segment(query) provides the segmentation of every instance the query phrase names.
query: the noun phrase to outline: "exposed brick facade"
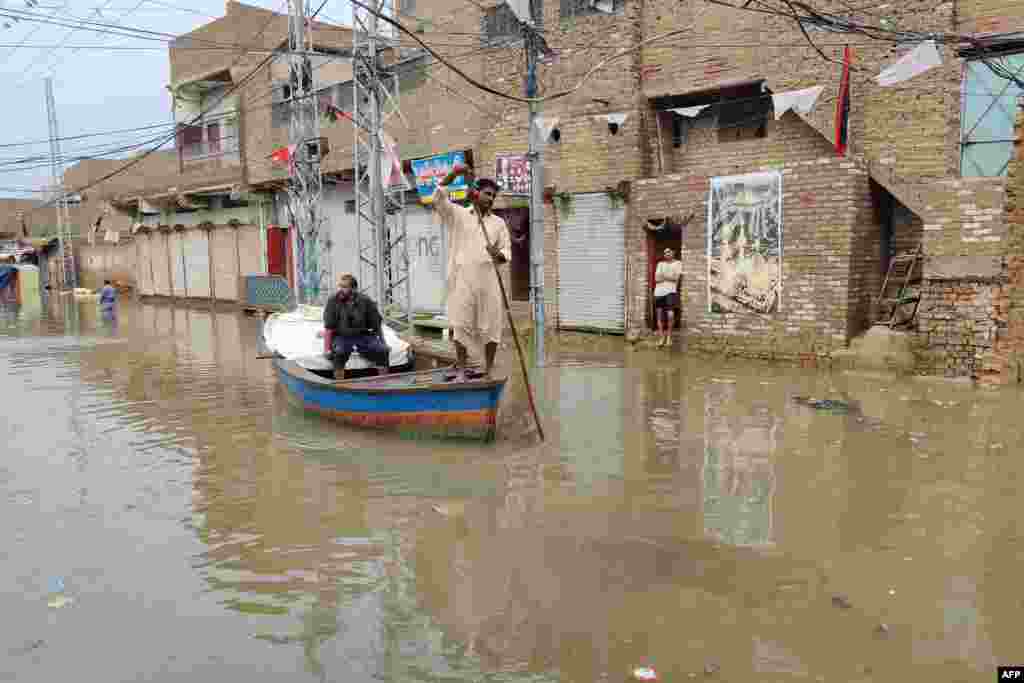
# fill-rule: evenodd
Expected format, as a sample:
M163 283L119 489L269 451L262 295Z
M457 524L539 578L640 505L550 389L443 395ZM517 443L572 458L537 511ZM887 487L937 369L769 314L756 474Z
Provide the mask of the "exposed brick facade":
M538 70L540 95L568 91L589 75L583 86L542 106L542 116L559 119L560 142L544 147L545 187L568 193L599 192L624 180L633 182L627 209L627 330L635 334L647 328L650 302L645 222L651 218L690 216L680 245L685 268L683 333L693 347L775 357L822 356L845 345L871 323L887 257L922 247L926 256L918 332L922 369L952 375L1006 374L1018 346L1024 351L1024 329L1015 328L1014 311L1024 307L1024 271L1016 193L1021 173L1015 160L1009 178L960 178L961 84L965 62L949 46L942 46L943 65L895 87L880 88L873 78L910 47L859 35L809 30L826 59L821 58L791 19L695 1L625 0L621 14L562 17L563 2L543 2L544 38L558 56ZM783 170L783 275L781 311L773 316L707 313L706 213L709 178L771 169ZM468 148L481 175L493 174L495 155L527 151L526 104L483 94L434 59L424 58L400 96L404 121L394 116L388 126L406 159ZM158 195L232 183L268 188L287 179L287 172L269 163L270 152L287 143L288 126L272 124L272 69L267 66L241 87L241 161L237 169L189 167L158 178L159 159L140 166L141 177L126 185L106 184L98 196ZM423 0L401 21L472 77L509 94L523 95L525 60L517 36L481 36L496 3L467 3L462 0ZM683 141L673 141L673 114L663 111L671 99L698 102L738 83L761 83L772 92L824 85L817 107L807 116L769 117L762 135L729 140L712 126L690 127ZM937 5L916 0L852 10L848 1L824 0L813 5L823 13L902 30L987 34L1024 29L1024 7L1004 0L958 0ZM177 46L199 39L280 45L288 22L266 11L229 1L225 17L179 39ZM171 47L172 81L178 83L227 69L238 84L257 66L261 56ZM548 324L558 325L558 210L548 203L545 213L545 301ZM837 159L832 145L843 48L853 48L848 158ZM353 129L345 120L322 126L331 148L324 171L351 173ZM317 42L350 48L352 34L336 27L317 27ZM604 116L610 113L628 114L625 124L612 136ZM688 31L659 41L652 38L682 28ZM613 56L608 66L591 73L594 66ZM95 178L101 167L82 170Z

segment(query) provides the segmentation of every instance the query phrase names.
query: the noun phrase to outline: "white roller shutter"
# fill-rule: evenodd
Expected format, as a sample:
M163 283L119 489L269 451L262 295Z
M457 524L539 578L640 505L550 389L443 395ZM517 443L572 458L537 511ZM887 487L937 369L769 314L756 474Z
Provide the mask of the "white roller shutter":
M173 292L169 281L170 275L169 255L170 243L169 235L165 233L156 233L151 236L151 253L153 266L154 292L160 296L171 296Z
M446 254L441 225L434 212L425 207L413 205L407 207L406 216L406 225L408 244L408 250L411 266L411 303L413 310L434 313L443 312L443 304L446 270Z
M625 328L625 275L624 270L625 252L625 209L612 207L610 198L604 193L573 195L572 216L559 217L558 262L558 299L560 327L568 329L588 329L622 333Z
M187 277L189 297L208 298L211 294L210 288L209 247L208 233L203 230L187 230L184 235L185 272Z
M135 237L139 248L137 266L137 281L140 294L147 296L154 294L152 254L152 237L148 234L140 234Z
M346 210L346 202L354 202L354 195L351 190L343 188L325 188L321 205L328 221L331 238L331 280L328 284L332 292L340 274L351 272L359 281L360 277L354 203L348 204L350 209ZM360 288L369 287L371 283L360 282Z
M184 257L183 244L183 233L177 231L170 234L168 256L171 261L170 266L172 274L172 292L175 297L182 298L187 296L187 282Z

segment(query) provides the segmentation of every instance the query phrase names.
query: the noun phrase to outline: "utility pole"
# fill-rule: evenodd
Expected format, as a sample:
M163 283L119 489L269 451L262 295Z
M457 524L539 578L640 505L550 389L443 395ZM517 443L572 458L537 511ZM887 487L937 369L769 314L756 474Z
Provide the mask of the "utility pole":
M69 232L66 198L60 174L61 156L58 124L54 99L52 78L47 77L45 81L46 102L48 117L51 164L51 180L56 208L60 259L61 289L77 287L77 276L74 265L73 247Z
M312 32L312 19L303 0L289 0L289 59L290 117L289 140L292 150L290 181L288 188L288 211L299 236L301 264L298 300L304 304L323 303L331 287L330 233L322 208L322 188L321 161L327 150L320 133L318 103L310 55L313 51Z
M386 0L372 0L371 11L353 6L353 105L352 120L354 131L353 158L359 281L361 290L371 290L385 316L394 319L397 310L409 328L412 323L410 263L408 253L405 212L405 193L409 188L404 176L395 179L392 164L398 148L390 148L391 140L385 130L385 124L395 115L400 116L398 74L381 63L380 52L392 45L397 49L398 42L381 33L379 16L398 15Z
M530 247L530 285L534 327L534 363L536 367L545 367L544 256L543 156L541 151L544 144L538 124L538 103L531 101L529 105L528 130L528 158L530 166L531 188L529 203L530 221L529 231ZM533 98L537 96L537 63L543 42L535 27L541 17L534 16L529 26L524 27L527 56L526 97Z

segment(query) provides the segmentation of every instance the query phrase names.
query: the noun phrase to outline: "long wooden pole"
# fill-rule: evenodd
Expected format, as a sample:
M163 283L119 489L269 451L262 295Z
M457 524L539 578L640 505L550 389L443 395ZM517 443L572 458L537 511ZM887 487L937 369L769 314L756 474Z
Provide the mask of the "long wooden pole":
M513 318L508 297L497 265L492 256L491 261L501 292L505 310L515 344L519 361L527 392L529 403L541 441L545 440L544 432L535 405L532 389L518 335ZM492 245L486 231L481 213L477 210L478 223L489 252Z

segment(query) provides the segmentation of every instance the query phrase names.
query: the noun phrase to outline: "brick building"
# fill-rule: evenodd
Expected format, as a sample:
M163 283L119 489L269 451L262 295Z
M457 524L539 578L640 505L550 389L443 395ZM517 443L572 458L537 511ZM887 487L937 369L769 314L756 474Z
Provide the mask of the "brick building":
M814 48L792 18L701 2L680 4L666 0L534 1L550 52L538 70L539 95L552 97L540 111L553 133L545 146L545 308L550 326L642 335L651 329L654 256L667 244L681 251L685 271L679 333L690 347L774 358L823 357L863 332L879 314L872 305L892 256L921 247L926 257L916 331L922 367L943 374L976 376L992 363L1000 335L1005 335L1008 240L1006 192L1017 86L986 69L973 51L942 45L942 65L894 87L880 87L873 78L913 46L805 25ZM177 40L170 50L172 89L179 126L176 150L96 187L90 195L131 216L139 291L170 296L237 299L236 276L295 264L268 262L289 249L279 194L288 175L268 157L287 143L288 97L284 58L203 47L203 40L278 48L286 41L287 17L231 1L224 16ZM411 161L446 152L464 152L481 174L493 175L499 158L527 152L526 104L481 93L406 37L383 57L399 73L401 113L389 127L411 176ZM472 78L513 95L522 96L525 62L519 31L508 6L491 1L425 0L402 3L403 25ZM832 16L900 30L983 36L1020 30L1024 11L990 0L957 0L934 7L914 0L856 11L838 0L824 0L813 7ZM334 271L353 269L352 125L343 120L322 126L330 147L325 166L325 205L337 251L331 257ZM351 29L317 23L314 75L322 100L347 111L352 107ZM432 245L439 228L410 191L407 214L415 267L426 273L417 307L437 310L442 263ZM504 194L498 203L519 241L509 271L512 296L525 310L529 260L527 197ZM852 49L848 153L840 158L833 147L843 52ZM773 116L772 95L818 86L823 90L810 113ZM1022 59L1010 52L999 57L1014 71Z

